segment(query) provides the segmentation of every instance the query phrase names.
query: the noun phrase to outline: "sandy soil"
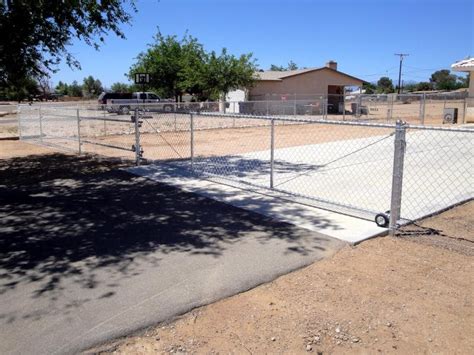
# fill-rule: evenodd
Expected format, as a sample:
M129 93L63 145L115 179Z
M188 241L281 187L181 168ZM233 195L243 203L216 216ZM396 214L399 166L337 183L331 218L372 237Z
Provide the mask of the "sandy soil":
M17 157L22 157L34 154L54 154L55 150L48 148L35 145L19 141L16 139L5 139L0 141L0 159L5 159Z
M334 256L249 291L190 312L171 323L147 330L138 336L126 338L90 351L126 354L183 353L288 353L394 353L409 354L422 353L467 354L474 350L474 311L473 304L474 278L472 271L474 256L474 201L421 222L418 227L407 226L398 238L387 237L370 240L354 247L347 246Z

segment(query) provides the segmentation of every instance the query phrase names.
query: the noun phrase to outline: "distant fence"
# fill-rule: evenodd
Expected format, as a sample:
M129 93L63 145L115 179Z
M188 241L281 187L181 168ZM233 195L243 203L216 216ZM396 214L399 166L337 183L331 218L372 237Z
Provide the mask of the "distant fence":
M447 123L444 115L452 109L456 112L457 123L464 123L474 119L474 99L467 97L467 92L427 93L405 94L353 94L349 92L344 95L309 95L287 94L256 95L252 96L250 101L241 104L238 109L229 111L234 113L265 114L290 116L318 116L324 118L365 121L394 122L399 119L418 124L438 124Z
M461 124L474 121L474 98L468 98L466 92L450 92L446 93L402 94L376 94L370 95L364 94L356 95L349 93L345 95L268 95L263 99L259 96L255 96L249 101L205 102L187 102L179 103L164 101L153 104L145 104L142 108L166 112L183 113L192 111L197 112L216 112L247 115L266 115L310 119L324 119L366 122L393 123L400 119L413 124L434 125L453 123ZM99 105L94 102L74 103L34 103L33 106L64 108L87 110L99 110L119 114L128 114L135 106L125 105Z

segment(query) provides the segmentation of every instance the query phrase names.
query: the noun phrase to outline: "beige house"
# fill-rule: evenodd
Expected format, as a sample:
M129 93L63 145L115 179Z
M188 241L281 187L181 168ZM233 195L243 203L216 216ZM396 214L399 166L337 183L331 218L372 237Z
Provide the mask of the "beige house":
M257 77L255 85L249 90L248 95L249 100L283 100L296 98L297 99L309 99L318 95L323 95L328 97L328 104L332 107L337 108L339 103L343 101L344 88L348 86L362 86L363 80L344 73L337 70L337 63L333 61L329 61L324 67L302 69L287 71L264 71L256 73Z

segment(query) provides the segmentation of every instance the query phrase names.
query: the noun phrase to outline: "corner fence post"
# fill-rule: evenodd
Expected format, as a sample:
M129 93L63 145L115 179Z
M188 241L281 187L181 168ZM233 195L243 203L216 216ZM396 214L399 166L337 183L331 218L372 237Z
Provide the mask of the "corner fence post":
M466 98L468 97L464 98L463 105L463 111L462 124L466 124L466 116L467 106L467 102L468 98Z
M81 133L80 124L80 116L79 109L76 109L77 125L78 143L78 154L81 155L82 153Z
M39 115L39 121L40 137L40 141L43 142L43 130L42 119L42 115L41 106L40 106L38 111Z
M275 131L275 127L274 120L272 117L271 122L271 133L270 146L271 144L270 151L270 188L273 189L274 187L274 151Z
M194 169L194 114L192 113L190 113L190 155L191 165L191 169Z
M394 156L392 180L391 202L390 213L389 232L391 236L394 236L397 228L397 223L400 218L401 210L403 177L404 159L406 148L406 124L399 119L396 123L396 127L394 145Z
M22 140L22 122L24 111L23 109L22 111L22 106L19 104L17 104L17 113L18 121L17 119L18 124L18 128L19 140ZM31 107L30 110L31 112Z
M140 166L140 160L141 150L140 141L139 122L139 117L138 108L136 108L134 114L135 137L135 156L136 166Z

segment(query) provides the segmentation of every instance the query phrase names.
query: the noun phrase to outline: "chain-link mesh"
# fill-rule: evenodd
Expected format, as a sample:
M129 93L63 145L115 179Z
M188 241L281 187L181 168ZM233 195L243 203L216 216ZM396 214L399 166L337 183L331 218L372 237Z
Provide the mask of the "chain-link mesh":
M387 126L375 127L363 124L281 118L275 117L252 117L244 116L239 118L257 121L253 126L223 129L218 131L203 130L194 132L194 153L193 172L212 180L229 184L250 186L259 189L265 189L282 197L326 208L370 218L376 213L390 208L390 188L392 172L393 150L393 127ZM219 119L222 126L230 126L235 116L201 114L195 116L194 120ZM273 133L273 164L272 161L272 131Z
M190 116L188 113L176 112L152 112L148 111L143 114L141 118L140 137L140 144L143 151L143 158L150 161L165 160L181 160L190 158L191 141L190 136L191 135Z
M408 126L406 133L406 150L404 158L401 211L400 218L407 220L414 220L472 198L474 194L474 130L434 128Z
M54 105L24 105L20 106L19 122L21 139L32 142L78 153L87 153L116 158L134 159L133 146L135 142L134 124L129 116L118 116L93 106L80 105L79 107Z
M352 124L328 123L319 121L315 123L308 123L297 126L279 125L275 126L274 179L274 187L277 191L308 200L315 205L346 213L348 209L362 217L372 218L374 213L387 210L390 206L390 186L392 173L393 151L393 128Z

